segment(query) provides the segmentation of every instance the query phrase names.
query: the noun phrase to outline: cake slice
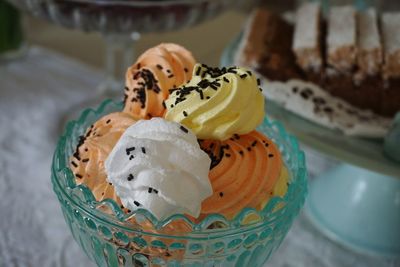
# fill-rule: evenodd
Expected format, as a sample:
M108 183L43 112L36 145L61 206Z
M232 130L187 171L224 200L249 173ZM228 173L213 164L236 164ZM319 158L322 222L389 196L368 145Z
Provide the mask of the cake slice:
M285 80L289 77L298 77L299 69L296 64L294 55L291 50L293 35L293 26L284 21L279 15L275 14L264 8L257 8L250 17L244 30L243 37L236 54L235 61L237 65L250 67L265 75L268 79L277 80Z
M358 71L357 75L361 78L363 78L368 75L371 76L377 75L380 71L382 63L382 48L378 26L376 10L371 8L364 12L360 12L357 17L357 25L358 29L357 36L357 61Z
M383 43L384 55L383 76L385 79L396 78L400 78L400 13L396 12L397 13L384 13L382 16L382 29Z
M321 32L321 9L319 3L308 3L301 6L297 11L295 22L295 28L293 44L293 50L296 56L296 61L301 68L306 71L320 72L323 61L321 53L321 46L320 42Z
M348 73L353 69L356 59L356 14L354 8L350 6L343 6L341 7L332 7L328 17L328 29L327 44L328 52L327 58L328 64L332 66L334 70L343 73Z

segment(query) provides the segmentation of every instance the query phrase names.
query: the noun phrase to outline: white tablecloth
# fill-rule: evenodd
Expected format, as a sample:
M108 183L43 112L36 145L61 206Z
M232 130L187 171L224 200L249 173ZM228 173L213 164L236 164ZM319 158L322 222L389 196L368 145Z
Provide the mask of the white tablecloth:
M51 159L60 130L60 122L65 112L73 105L91 96L102 77L99 72L77 62L50 51L33 47L26 56L16 61L0 64L0 267L19 267L27 266L36 267L59 266L77 267L82 266L94 266L83 253L73 239L62 216L58 202L51 188L50 175ZM387 261L355 254L331 242L316 231L302 214L295 222L283 244L266 265L277 267L342 267L373 267L400 266L400 261ZM308 160L313 175L331 165L310 153Z

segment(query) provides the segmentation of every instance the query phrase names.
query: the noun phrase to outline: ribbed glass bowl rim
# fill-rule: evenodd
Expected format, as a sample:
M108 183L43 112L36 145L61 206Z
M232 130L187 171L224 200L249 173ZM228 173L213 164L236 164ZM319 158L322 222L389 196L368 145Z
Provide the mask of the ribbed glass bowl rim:
M300 149L296 138L287 133L281 123L271 120L266 115L262 125L267 127L271 133L275 133L276 136L269 136L278 146L281 151L282 147L282 142L286 142L286 145L290 145L293 150L290 156L295 158L296 169L292 170L287 166L292 177L292 180L286 194L282 197L276 196L270 199L267 205L262 210L258 211L252 208L245 208L234 218L230 220L219 214L211 214L196 224L192 222L184 215L174 215L163 220L159 221L149 212L145 210L139 210L126 215L115 201L107 199L100 202L96 201L94 196L89 188L84 185L75 185L75 177L69 167L70 155L65 154L67 142L76 128L83 126L89 115L94 115L99 118L107 114L105 110L122 111L122 102L117 103L110 100L104 100L97 109L87 108L81 114L78 120L73 120L68 123L63 134L59 139L53 158L51 169L51 179L55 193L61 192L63 201L67 200L74 208L85 212L94 219L110 226L115 227L127 232L146 234L161 237L173 237L179 239L190 237L195 238L215 238L224 236L252 231L271 223L278 224L284 219L293 219L298 213L304 202L307 192L307 176L304 152ZM154 225L155 229L160 229L173 221L180 220L184 220L191 226L193 231L188 233L176 233L176 235L159 233L152 231L148 231L138 228L134 228L132 224L125 220L134 216L144 216ZM244 218L250 215L258 215L262 219L252 224L243 225ZM216 221L223 222L228 227L215 229L206 229L211 223ZM104 205L110 207L114 213L113 215L106 214L96 208ZM84 196L84 201L73 196L66 191L77 192ZM61 179L66 179L66 187L62 186ZM286 203L284 208L276 207L282 203ZM278 136L282 140L273 140ZM87 130L84 128L82 134ZM282 159L286 162L284 155Z

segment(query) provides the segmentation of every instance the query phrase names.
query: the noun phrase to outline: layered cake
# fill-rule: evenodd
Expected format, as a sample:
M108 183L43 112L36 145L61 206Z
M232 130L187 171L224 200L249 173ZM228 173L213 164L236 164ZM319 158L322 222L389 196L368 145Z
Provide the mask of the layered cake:
M299 7L290 21L264 8L257 8L251 16L244 31L235 60L237 64L251 67L270 81L280 82L277 87L284 87L283 84L292 83L292 88L285 91L286 99L290 95L297 94L302 106L307 102L312 108L314 114L307 114L303 111L298 111L308 117L323 117L338 128L348 132L363 135L361 131L351 128L356 124L362 125L363 129L370 128L364 136L384 136L391 118L400 108L400 92L397 87L400 83L400 32L399 27L400 13L387 13L379 14L372 8L360 12L349 6L331 7L327 15L323 16L319 3L308 3ZM284 95L276 88L272 88L273 93L280 94ZM281 70L277 76L277 67Z

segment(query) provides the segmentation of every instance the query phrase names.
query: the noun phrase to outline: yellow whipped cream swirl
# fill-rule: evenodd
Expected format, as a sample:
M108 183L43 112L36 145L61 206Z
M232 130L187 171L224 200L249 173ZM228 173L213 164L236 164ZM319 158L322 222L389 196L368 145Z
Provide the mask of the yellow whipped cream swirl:
M194 68L192 78L189 83L172 91L169 97L165 102L167 110L165 117L169 120L181 123L191 129L196 135L200 139L226 140L234 134L246 134L252 131L261 123L264 116L264 99L255 76L248 70L244 68L233 67L227 68L210 68L203 64L197 64Z

